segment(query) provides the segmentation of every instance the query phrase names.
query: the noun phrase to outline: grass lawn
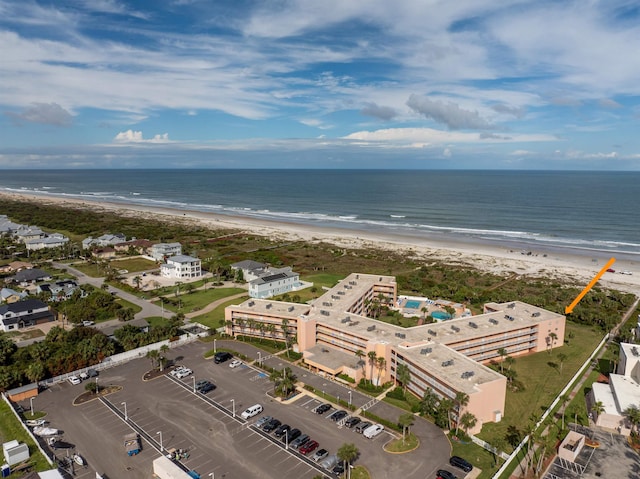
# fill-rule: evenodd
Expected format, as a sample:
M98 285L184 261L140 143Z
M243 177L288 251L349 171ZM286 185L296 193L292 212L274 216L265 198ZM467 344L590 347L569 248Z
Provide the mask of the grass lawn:
M169 322L169 318L164 318L156 316L152 316L154 317L149 317L145 318L147 322L148 322L150 327L165 326L167 326Z
M224 326L224 311L227 306L240 304L250 298L248 295L236 299L230 300L222 304L215 309L205 314L194 317L193 320L211 328L217 329L218 328Z
M452 455L463 457L475 467L482 471L478 477L481 479L489 479L495 474L504 461L498 457L499 465L495 464L495 458L493 454L479 446L473 443L463 443L453 440L455 441L451 441L452 447ZM459 477L463 475L462 472L461 474L457 474Z
M88 276L96 278L103 277L105 274L104 270L98 268L97 264L90 264L86 262L77 262L69 265L78 270Z
M565 345L555 349L549 354L544 352L516 358L513 367L517 374L517 379L525 385L525 391L513 392L507 389L505 413L501 422L485 424L481 432L478 436L488 442L493 443L497 440L504 440L508 426L513 425L521 432L529 422L532 414L539 418L567 383L593 351L603 337L603 333L595 330L591 327L575 324L567 321L565 337L573 336L565 341ZM558 355L563 353L566 357L560 369Z
M352 479L370 479L370 475L366 468L363 466L356 466L351 470L350 477Z
M35 444L20 424L17 419L11 411L9 406L4 400L0 400L0 442L4 443L15 439L22 443L26 443L29 447L30 455L29 463L32 464L35 470L40 471L51 469L51 467L44 457L37 448Z
M158 266L156 262L142 258L137 257L137 258L126 259L118 260L114 260L109 263L111 267L117 270L126 270L130 273L133 273L158 269Z
M408 433L410 434L406 434L404 442L402 438L397 439L389 443L384 446L385 451L396 453L410 451L415 449L419 444L419 439L412 433Z
M125 309L129 308L133 310L134 314L136 314L142 310L140 306L118 297L115 301L117 303L121 305Z
M166 297L177 304L175 305L164 301L164 308L175 313L184 312L182 313L197 311L203 308L207 305L215 301L222 299L226 297L245 292L243 288L210 288L212 289L194 291L190 293L182 294L178 297L172 296ZM155 301L154 304L160 306L162 301Z

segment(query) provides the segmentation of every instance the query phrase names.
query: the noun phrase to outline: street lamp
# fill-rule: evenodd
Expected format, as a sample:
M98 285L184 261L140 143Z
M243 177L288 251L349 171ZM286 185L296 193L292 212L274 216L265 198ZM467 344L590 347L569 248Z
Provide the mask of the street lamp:
M98 382L98 378L96 375L95 382L96 394L100 393L99 392Z
M34 412L33 401L33 397L30 398L30 403L31 415L33 418Z
M232 412L234 419L235 417L235 400L233 399L230 400L232 404Z
M160 438L160 447L162 453L163 451L163 442L162 433L163 432L159 431L155 434L158 434Z
M214 345L213 350L214 348L214 353L216 353L216 340L214 337Z
M350 391L348 391L349 399L349 407L351 407L352 397L352 392Z
M193 384L193 392L196 393L196 383L195 376L192 376Z
M124 416L126 422L128 419L127 410L127 406L126 402L123 402L120 404L124 406Z
M262 362L261 353L260 351L257 352L258 356L258 362L259 366L262 366Z

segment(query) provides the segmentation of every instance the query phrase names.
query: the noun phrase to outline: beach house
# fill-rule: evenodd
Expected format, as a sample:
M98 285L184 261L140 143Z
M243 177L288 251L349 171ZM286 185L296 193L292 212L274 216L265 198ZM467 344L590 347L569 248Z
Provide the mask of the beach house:
M400 365L406 366L410 372L406 389L421 398L428 389L440 397L454 400L459 391L469 396L469 403L452 414L453 423L468 410L479 420L472 433L479 431L485 422L499 422L504 414L507 378L485 365L492 360L499 360L503 351L512 356L542 352L563 345L566 317L519 301L485 304L484 314L407 328L379 321L370 317L376 302L392 305L398 300L395 277L353 273L310 304L290 303L254 298L225 309L226 333L230 335L252 335L280 340L295 340L295 348L303 354L306 365L313 371L332 377L345 374L358 381L363 377L378 385L390 381L399 382L398 371Z
M176 255L167 259L166 263L162 264L160 268L160 275L165 278L176 279L193 279L202 277L201 261L200 259L185 255Z
M177 256L182 254L182 248L181 244L176 242L177 243L158 243L151 246L149 253L153 260L160 262L165 261L166 258L173 256Z
M0 305L0 328L6 332L13 331L47 322L51 322L55 320L55 315L49 308L46 303L36 299L28 299L5 305Z

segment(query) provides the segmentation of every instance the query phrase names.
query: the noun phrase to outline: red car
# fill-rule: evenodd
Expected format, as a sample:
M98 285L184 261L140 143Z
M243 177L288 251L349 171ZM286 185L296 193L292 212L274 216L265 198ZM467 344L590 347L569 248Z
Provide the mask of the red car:
M611 268L607 269L606 271L611 273L615 273L615 270Z
M310 453L316 449L319 445L320 444L316 441L313 440L309 441L301 447L300 446L299 452L304 455L306 455Z

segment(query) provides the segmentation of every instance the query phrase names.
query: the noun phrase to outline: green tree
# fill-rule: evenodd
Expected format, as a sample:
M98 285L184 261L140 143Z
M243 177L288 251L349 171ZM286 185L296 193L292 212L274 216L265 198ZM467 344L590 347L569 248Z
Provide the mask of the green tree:
M362 369L362 373L364 377L365 375L365 368L366 362L362 359L365 357L365 353L363 350L359 349L355 351L355 354L358 359L358 364Z
M633 405L626 408L623 412L624 416L626 416L632 426L632 430L635 429L637 435L638 431L638 427L640 424L640 410L637 406ZM604 408L602 408L602 412L604 412Z
M406 395L406 390L409 383L411 379L411 373L409 367L403 363L398 363L396 371L396 379L401 383L403 388L403 391Z
M373 370L374 366L376 363L377 359L377 355L375 351L369 351L367 354L370 366L370 375L369 379L371 384L373 383Z
M454 400L455 405L456 421L456 435L457 433L460 420L463 409L469 402L469 396L465 393L461 391L457 391Z
M155 369L156 368L156 364L158 363L160 355L158 350L152 349L147 352L145 357L146 357L151 360L152 368Z
M345 471L349 471L352 463L356 460L360 453L358 448L352 443L345 443L338 449L337 454L338 458L344 463L344 467Z
M38 362L34 362L30 363L26 369L25 374L29 380L33 383L35 383L39 381L45 377L45 367L43 362L37 361Z
M565 361L566 361L568 357L567 355L563 353L559 353L557 356L559 363L560 373L562 374L563 365Z
M383 357L378 357L376 361L376 366L378 371L377 378L377 384L380 385L380 381L382 372L385 369L386 365L386 359Z
M402 426L403 434L403 444L405 443L406 431L407 433L409 429L414 423L415 418L413 414L409 413L403 413L405 414L401 414L398 420L398 426L399 424L401 428Z
M438 397L431 388L427 387L420 402L420 408L422 413L432 416L437 408L439 400Z
M504 348L499 348L497 351L497 352L501 358L500 369L501 367L501 373L503 373L503 367L504 359L507 355L508 354L506 349Z
M95 394L97 391L97 385L95 381L88 381L85 385L84 389L87 391L93 393L91 394Z
M468 429L472 429L476 426L477 422L477 418L470 412L465 412L460 418L458 422L460 427L462 428L465 434L468 434Z
M270 380L274 381L274 393L278 396L286 398L294 391L297 378L290 368L285 367L281 371L273 370L270 376Z

